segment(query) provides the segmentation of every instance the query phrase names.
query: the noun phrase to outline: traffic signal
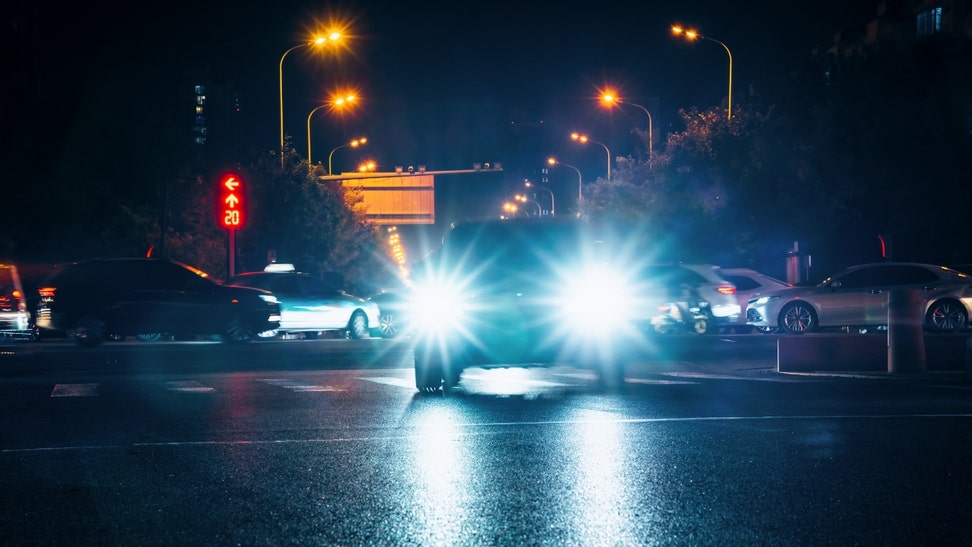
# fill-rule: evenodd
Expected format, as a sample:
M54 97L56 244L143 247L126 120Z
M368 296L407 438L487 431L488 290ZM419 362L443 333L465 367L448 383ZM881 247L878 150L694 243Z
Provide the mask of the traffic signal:
M244 188L241 177L235 173L227 173L220 178L219 207L219 220L224 228L231 229L239 229L244 223L243 202Z

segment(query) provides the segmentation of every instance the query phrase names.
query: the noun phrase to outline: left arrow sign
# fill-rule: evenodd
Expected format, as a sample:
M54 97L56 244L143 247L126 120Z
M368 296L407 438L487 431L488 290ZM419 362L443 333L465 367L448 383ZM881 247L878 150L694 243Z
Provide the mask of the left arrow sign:
M240 183L235 177L228 177L224 183L224 186L231 191L235 191Z

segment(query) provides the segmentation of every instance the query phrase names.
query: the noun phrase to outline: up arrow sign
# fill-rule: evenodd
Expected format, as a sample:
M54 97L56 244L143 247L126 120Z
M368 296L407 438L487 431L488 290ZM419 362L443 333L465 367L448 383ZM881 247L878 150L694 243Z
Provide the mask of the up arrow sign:
M234 208L239 203L239 199L235 194L231 194L225 198L225 202L230 208Z

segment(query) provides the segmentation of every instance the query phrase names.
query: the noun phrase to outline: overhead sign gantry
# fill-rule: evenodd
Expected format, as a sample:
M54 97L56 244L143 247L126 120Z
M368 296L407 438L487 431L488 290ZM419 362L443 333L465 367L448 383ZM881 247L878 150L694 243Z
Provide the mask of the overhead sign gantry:
M474 164L473 169L428 171L422 165L417 169L410 167L406 169L399 167L393 172L359 172L320 176L320 181L340 181L346 188L360 193L361 200L356 206L356 210L362 211L371 223L385 225L426 224L435 224L434 189L434 175L443 175L489 173L502 172L501 164Z

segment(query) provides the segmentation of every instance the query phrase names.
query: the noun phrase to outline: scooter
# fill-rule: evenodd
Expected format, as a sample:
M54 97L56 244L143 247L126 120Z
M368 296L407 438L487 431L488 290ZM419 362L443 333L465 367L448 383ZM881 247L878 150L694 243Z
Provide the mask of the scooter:
M697 334L704 334L710 330L710 320L709 303L702 301L690 301L688 302L672 302L659 307L660 313L652 318L651 323L656 333L661 334L673 334L679 332L693 332Z

